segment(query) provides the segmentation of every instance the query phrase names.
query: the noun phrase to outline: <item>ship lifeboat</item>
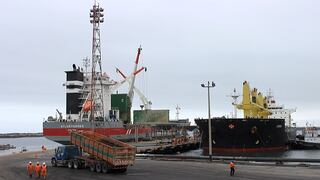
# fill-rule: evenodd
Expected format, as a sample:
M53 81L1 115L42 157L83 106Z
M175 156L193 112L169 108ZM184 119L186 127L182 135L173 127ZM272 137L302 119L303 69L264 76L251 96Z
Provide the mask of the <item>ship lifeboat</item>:
M90 111L92 107L92 100L88 100L84 103L83 108L83 110L86 112Z

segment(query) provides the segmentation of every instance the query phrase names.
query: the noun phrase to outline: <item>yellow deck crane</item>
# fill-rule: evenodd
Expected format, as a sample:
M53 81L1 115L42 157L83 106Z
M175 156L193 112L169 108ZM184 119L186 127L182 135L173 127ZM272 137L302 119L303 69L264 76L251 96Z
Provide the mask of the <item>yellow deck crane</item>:
M269 115L273 114L268 110L266 96L265 98L261 92L260 92L255 88L251 91L249 84L247 81L244 81L243 86L243 99L241 104L237 105L238 110L239 109L242 109L244 112L244 118L256 118L267 119Z

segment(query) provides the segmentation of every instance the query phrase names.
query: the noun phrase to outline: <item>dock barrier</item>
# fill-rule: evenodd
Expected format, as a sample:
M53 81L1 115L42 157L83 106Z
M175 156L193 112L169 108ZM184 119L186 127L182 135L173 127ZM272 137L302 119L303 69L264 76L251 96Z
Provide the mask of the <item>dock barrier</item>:
M305 163L320 163L320 159L294 158L286 158L266 157L242 157L222 156L212 156L212 160L217 161L229 161L233 160L238 161L244 161L251 162L249 161L256 162L274 162L278 164L281 164L285 162ZM160 159L179 160L208 160L209 162L209 156L193 156L173 155L169 155L149 154L136 154L137 159L138 158L147 158Z

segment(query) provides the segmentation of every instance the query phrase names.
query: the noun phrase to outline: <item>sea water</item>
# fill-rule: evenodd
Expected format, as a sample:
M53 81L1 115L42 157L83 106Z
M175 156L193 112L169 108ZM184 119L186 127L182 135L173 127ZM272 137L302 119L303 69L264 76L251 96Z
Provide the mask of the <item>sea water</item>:
M16 153L20 153L21 150L25 148L28 151L41 151L43 146L47 149L53 149L59 146L60 144L53 141L49 140L44 137L23 137L21 138L0 138L0 144L8 144L12 145L16 147L16 149L2 150L0 150L0 156L13 154Z
M238 155L236 156L249 157L265 157L288 158L307 159L320 159L320 150L288 150L288 151L273 153L252 153L250 154L248 153L244 155ZM196 150L194 150L187 152L179 154L177 155L186 156L201 156L202 154L202 150L200 149ZM221 156L221 154L213 154L213 156ZM229 155L224 155L227 156L231 156Z
M4 150L0 150L0 156L13 154L15 153L19 153L24 147L29 151L41 151L43 146L47 149L53 149L61 145L61 144L55 142L47 139L44 137L26 137L22 138L0 138L0 144L9 144L17 147L15 148L17 149ZM279 153L255 154L250 154L245 156L258 157L273 157L294 158L299 158L316 159L320 159L320 150L291 150ZM184 156L200 156L202 155L202 151L203 150L199 149L198 150L194 150L187 152L179 154L179 155Z

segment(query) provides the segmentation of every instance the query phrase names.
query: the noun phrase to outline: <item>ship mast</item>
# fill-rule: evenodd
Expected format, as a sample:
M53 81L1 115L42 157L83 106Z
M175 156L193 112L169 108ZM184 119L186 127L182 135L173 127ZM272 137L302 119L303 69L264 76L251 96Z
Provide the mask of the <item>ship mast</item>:
M103 95L102 77L101 56L101 51L100 30L100 24L104 22L103 13L102 13L104 9L100 7L95 2L92 9L90 11L90 22L93 26L92 48L92 58L91 67L92 67L91 74L91 82L90 93L91 105L90 120L93 124L96 118L103 118L103 120L105 120L104 116ZM99 84L97 84L97 81L101 81L100 82ZM92 126L93 130L94 130L94 125Z
M240 96L236 91L235 87L233 91L234 92L230 95L227 96L230 97L233 99L232 105L234 106L233 118L237 118L237 100Z
M181 109L179 105L177 105L176 108L176 120L178 121L179 120L179 116L180 112Z

